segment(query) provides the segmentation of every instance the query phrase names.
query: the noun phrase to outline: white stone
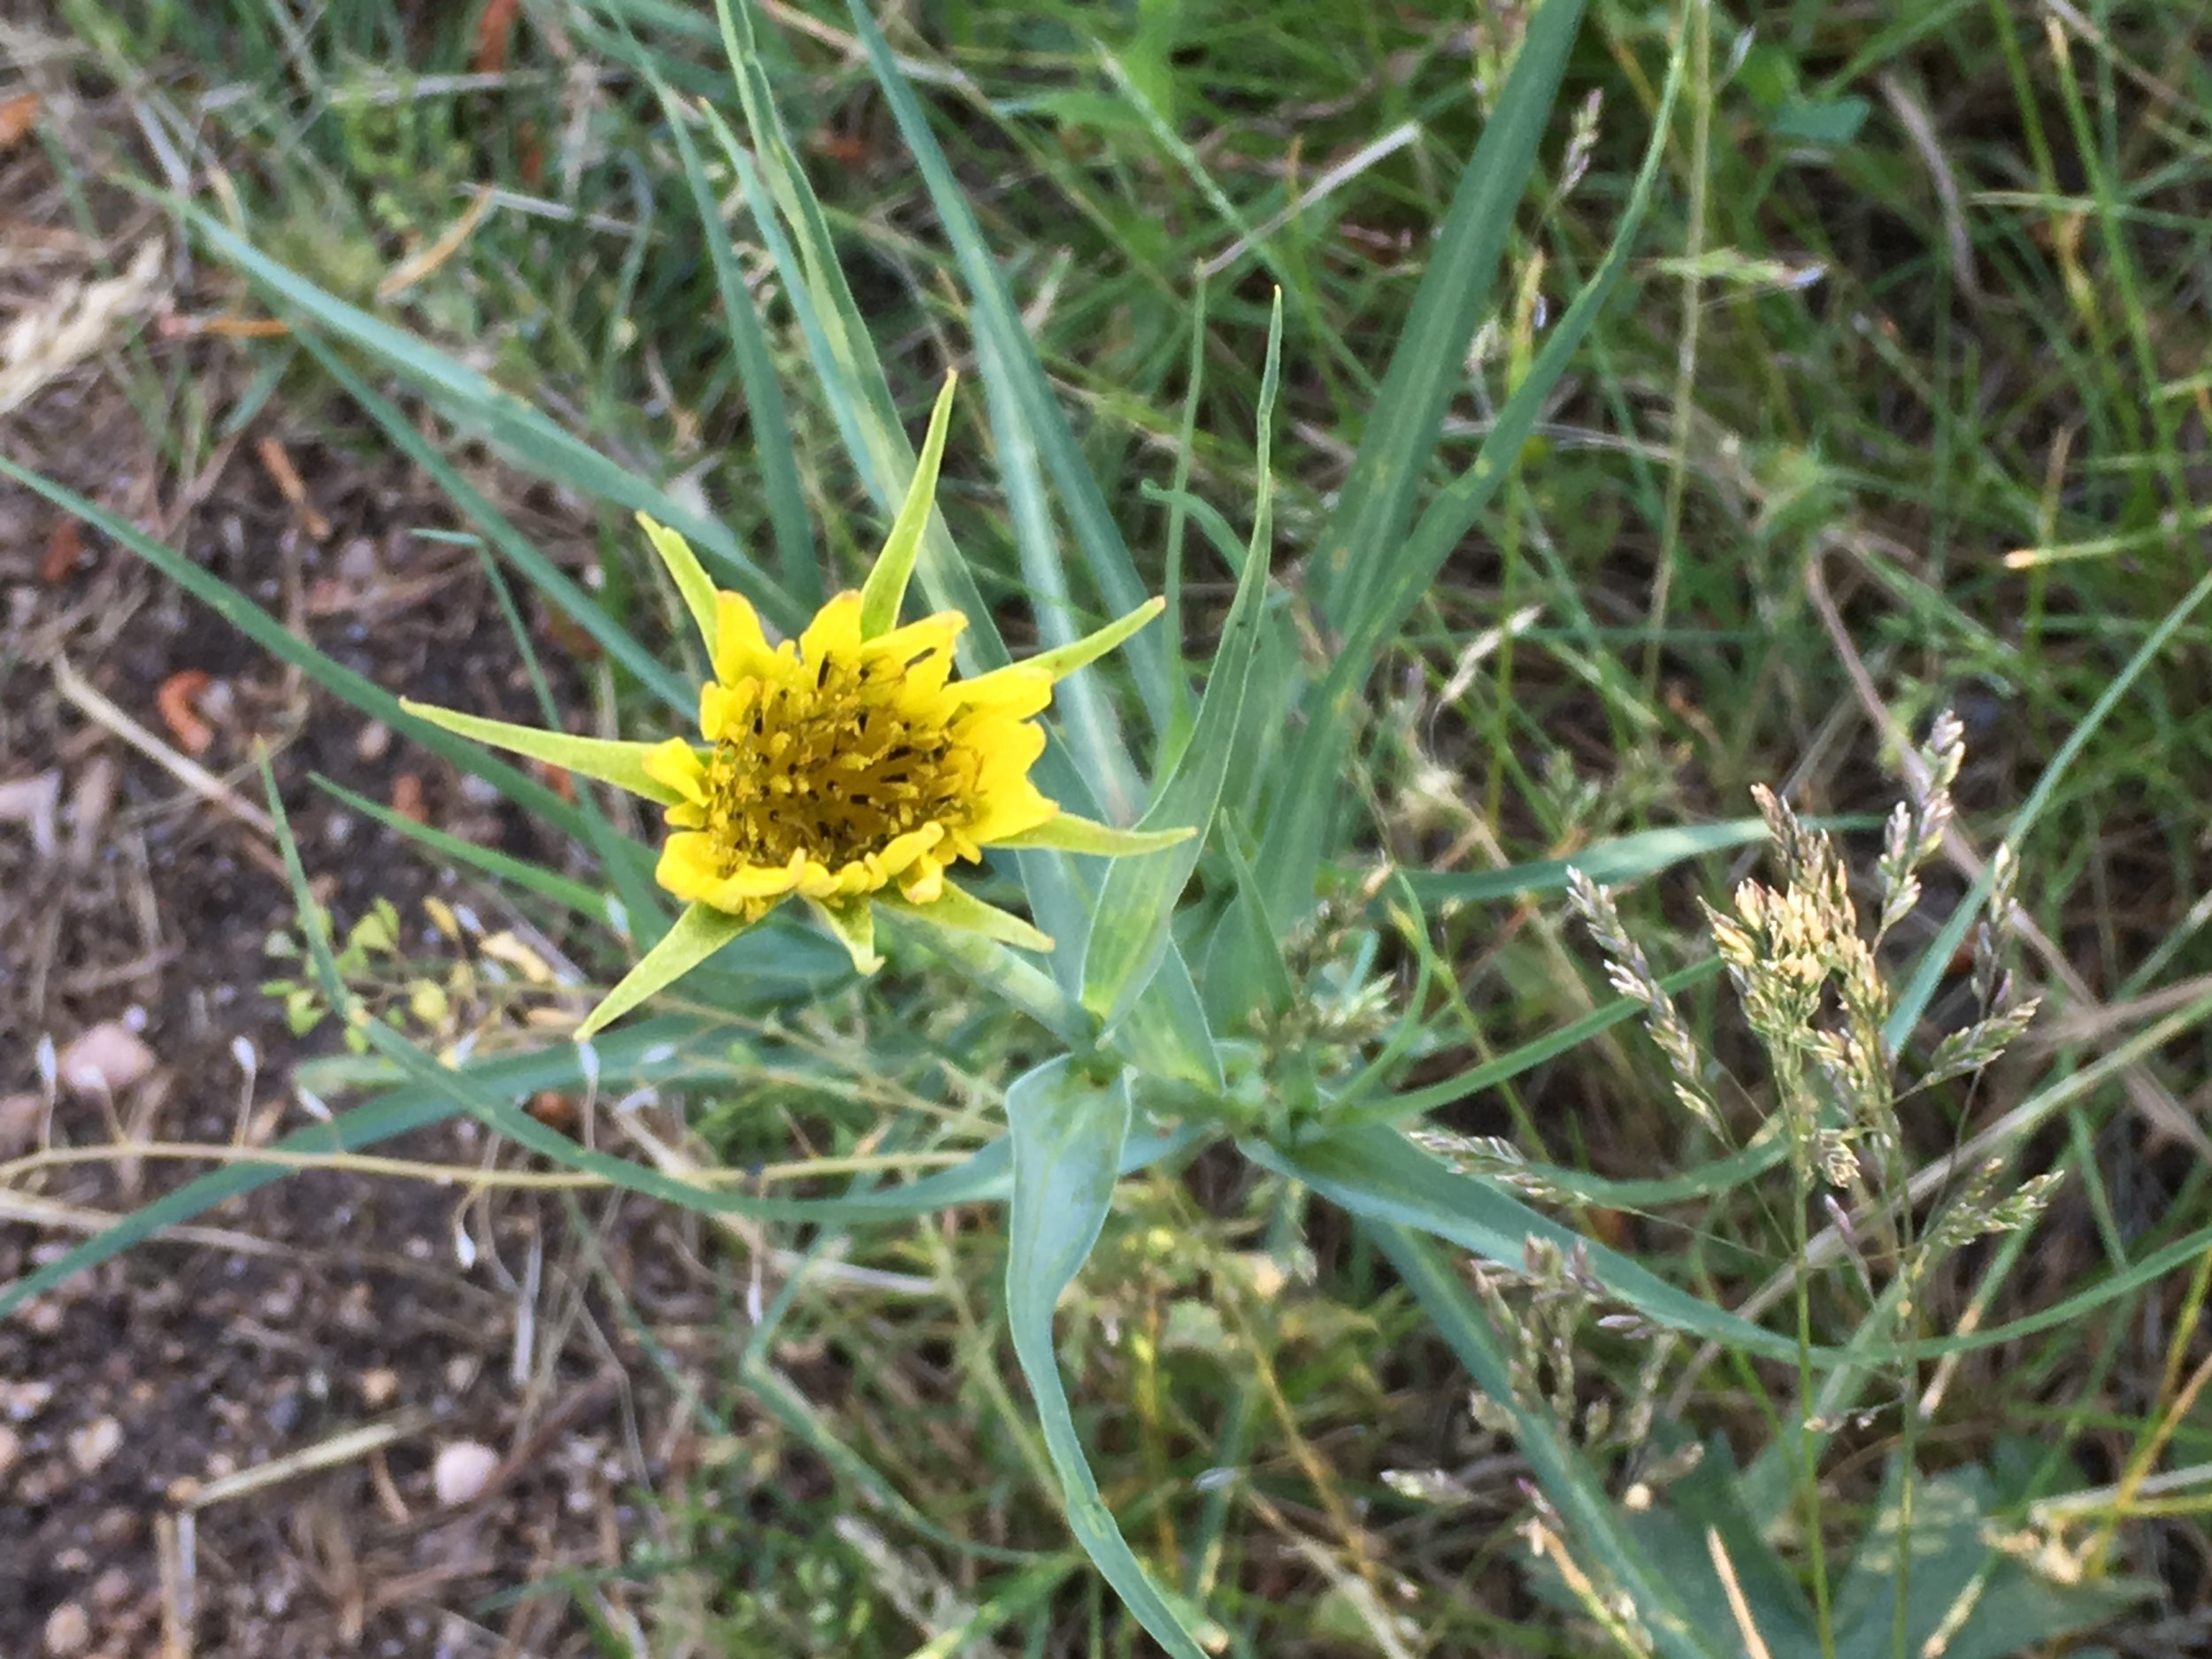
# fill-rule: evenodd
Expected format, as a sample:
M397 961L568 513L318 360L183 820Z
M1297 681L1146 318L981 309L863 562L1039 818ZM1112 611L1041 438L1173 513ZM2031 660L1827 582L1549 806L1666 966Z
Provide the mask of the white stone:
M441 1506L449 1507L468 1503L482 1493L501 1460L493 1448L475 1441L457 1441L442 1448L434 1462L433 1472L434 1491Z

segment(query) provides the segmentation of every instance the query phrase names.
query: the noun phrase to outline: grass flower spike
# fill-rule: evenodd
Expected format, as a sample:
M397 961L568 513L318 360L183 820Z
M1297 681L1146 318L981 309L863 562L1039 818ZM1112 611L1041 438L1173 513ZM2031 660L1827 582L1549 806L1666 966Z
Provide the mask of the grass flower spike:
M1156 599L1084 639L970 680L954 676L953 646L968 619L950 611L899 626L898 613L933 506L955 380L947 378L905 500L864 587L830 598L796 640L772 643L747 599L715 587L684 539L641 514L640 520L703 636L713 673L700 693L697 733L649 744L580 738L410 703L408 710L455 733L624 787L664 807L670 830L656 872L658 884L688 905L678 921L578 1028L580 1041L638 1005L790 897L804 900L845 945L859 972L874 971L873 906L885 903L1033 950L1053 943L1027 922L979 901L945 879L956 862L979 862L985 847L1043 847L1110 856L1155 850L1188 833L1127 832L1064 813L1027 776L1047 741L1035 718L1049 705L1055 682L1121 643L1164 608Z

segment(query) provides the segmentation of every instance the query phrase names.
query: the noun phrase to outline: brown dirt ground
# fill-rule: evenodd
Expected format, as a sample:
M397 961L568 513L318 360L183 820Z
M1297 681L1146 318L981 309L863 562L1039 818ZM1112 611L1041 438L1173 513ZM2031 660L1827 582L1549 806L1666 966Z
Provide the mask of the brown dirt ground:
M478 1612L483 1596L569 1569L616 1567L639 1541L638 1494L689 1462L690 1433L601 1294L608 1281L679 1326L708 1327L704 1287L656 1209L588 1197L590 1249L554 1195L503 1193L465 1216L481 1254L464 1270L454 1240L465 1208L450 1188L319 1170L266 1187L75 1280L0 1326L0 1654L106 1655L565 1654L586 1650L570 1599L555 1593ZM442 827L532 850L529 830L464 789L458 774L379 733L95 534L75 534L42 499L0 483L0 786L52 780L51 829L0 817L0 1161L119 1141L261 1143L305 1122L289 1080L296 1059L334 1048L326 1028L296 1042L259 985L272 972L264 941L294 914L269 839L130 744L69 672L166 744L180 741L157 699L175 673L204 673L205 766L245 801L260 795L250 745L265 739L309 867L342 925L382 896L419 926L420 896L442 883L393 835L332 803L307 781L317 770L380 801L415 791ZM445 522L434 495L393 463L357 459L304 435L342 411L288 411L282 396L192 478L180 476L125 395L118 357L98 352L0 420L4 452L84 493L231 581L345 663L385 685L523 714L514 653L471 554L411 534ZM50 1261L89 1231L208 1166L108 1158L0 1173L0 1284ZM102 248L70 228L35 147L0 159L0 326L156 229L125 215ZM42 1087L39 1052L112 1020L137 1032L155 1064L113 1099ZM134 349L148 384L192 384L219 420L244 386L250 365L223 341L165 337L157 316ZM440 1450L468 1441L497 1459L480 1496L442 1504L432 1477ZM471 1125L451 1125L378 1150L466 1164L490 1156ZM498 495L554 548L580 535L556 500L507 484ZM258 446L281 443L326 532L283 492ZM165 304L211 310L216 296L171 295Z

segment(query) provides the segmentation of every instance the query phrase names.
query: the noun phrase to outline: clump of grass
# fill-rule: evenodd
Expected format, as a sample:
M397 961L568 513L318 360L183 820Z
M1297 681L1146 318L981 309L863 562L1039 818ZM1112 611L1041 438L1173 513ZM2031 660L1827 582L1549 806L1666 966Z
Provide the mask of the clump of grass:
M689 1535L788 1562L787 1578L700 1568L720 1640L939 1645L1018 1629L1033 1649L1133 1639L1087 1571L1092 1558L1164 1641L1221 1620L1262 1651L1348 1621L1363 1648L1486 1651L1501 1504L1532 1516L1530 1536L1582 1614L1625 1648L1699 1652L1671 1603L1703 1586L1634 1517L1705 1501L1702 1441L1663 1445L1671 1421L1727 1420L1760 1450L1741 1484L1751 1531L1789 1539L1816 1600L1803 1652L1829 1651L1843 1433L1891 1432L1902 1473L1892 1545L1915 1525L1946 1301L1990 1317L2058 1171L2025 1174L2030 1132L2062 1117L2109 1267L1986 1419L2001 1427L2070 1390L2071 1436L2123 1361L2074 1352L2204 1230L2196 1173L2154 1223L2121 1216L2099 1169L2117 1107L2055 1084L1967 1158L1968 1124L2037 1002L2008 982L2016 818L1971 929L1970 1016L1924 1043L1919 952L1956 793L2055 803L2019 902L2092 940L2108 989L2198 966L2194 784L2208 750L2185 653L2204 649L2175 526L2189 523L2182 412L2202 397L2158 355L2191 314L2180 286L2211 245L2200 156L2105 141L2186 20L2052 42L2042 11L1994 4L1933 30L1803 8L1785 35L1604 7L1518 169L1464 168L1565 4L1510 10L1470 35L1370 8L1263 6L1196 28L1172 7L1107 19L1076 5L941 7L906 66L837 8L534 7L510 65L467 86L470 32L350 7L303 38L248 5L238 27L109 20L85 53L129 88L188 175L221 178L179 221L243 302L282 314L251 394L368 428L450 479L456 514L611 657L548 720L617 739L662 725L677 600L614 531L644 503L691 516L719 579L761 584L763 604L856 569L902 480L918 394L971 354L994 401L957 430L924 578L985 618L1077 633L1129 583L1169 588L1180 626L1127 675L1071 684L1059 782L1215 832L1196 867L1103 903L1082 864L998 871L995 893L1069 943L1026 974L1000 960L895 954L893 977L865 987L778 932L649 1036L555 1071L611 1089L665 1079L661 1048L716 1053L650 1191L753 1229L713 1271L748 1356L726 1403L762 1413L751 1497L804 1465L833 1496ZM555 870L496 870L594 972L613 975L656 931L635 821L532 791L455 745L440 749L582 848ZM1735 1012L1719 1015L1612 895L1556 862L1627 861L1631 873L1763 836L1778 873L1704 913ZM1791 799L1864 799L1860 716L1917 718L1959 699L1978 755L1965 775L1962 724L1941 719L1870 883L1773 793L1732 822L1747 780L1792 775ZM1429 1471L1424 1424L1463 1383L1428 1364L1441 1335L1488 1382L1477 1393L1483 1431L1536 1473L1435 1486L1465 1524L1391 1551L1434 1513L1391 1511L1384 1468ZM950 1170L951 1219L861 1230L852 1210L738 1205ZM1666 1079L1610 1111L1565 1112L1563 1079L1603 1079L1602 1033L1635 1011ZM563 484L565 561L523 534L522 483L478 494L487 434L510 463ZM1206 704L1234 682L1253 711L1210 787L1170 790ZM1567 880L1624 1007L1592 1006L1541 895ZM1123 1009L1084 941L1134 918L1116 962L1166 964L1171 1003ZM213 595L288 659L380 718L391 710L235 593ZM334 955L335 988L289 981L302 1020L411 979ZM1479 1263L1471 1324L1400 1236L1425 1230ZM1517 1141L1394 1127L1495 1089ZM535 1154L635 1186L634 1164L544 1136L465 1097ZM1949 138L1923 85L1996 106L2020 142ZM133 55L221 65L219 96L173 103ZM1696 1202L1700 1225L1633 1254L1629 1215ZM893 1514L899 1538L822 1535L841 1503ZM844 1383L810 1397L777 1343L826 1355ZM1595 273L1644 283L1633 303L1566 309ZM1482 235L1431 243L1466 186ZM1412 388L1379 347L1418 326ZM1279 378L1265 344L1272 286L1289 319ZM1380 719L1362 707L1378 670L1402 674ZM216 436L163 434L196 475ZM1330 893L1325 865L1394 862ZM1043 1561L977 1553L1049 1534ZM1778 1356L1759 1317L1795 1303Z
M1839 1248L1825 1254L1860 1295L1849 1322L1855 1344L1890 1348L1893 1359L1878 1367L1900 1412L1903 1523L1909 1527L1920 1413L1916 1338L1932 1333L1924 1295L1939 1269L1976 1240L2032 1228L2065 1178L2060 1171L2023 1176L2012 1155L1983 1159L1924 1217L1913 1184L1906 1114L1937 1085L1978 1077L2024 1033L2037 1015L2037 998L2012 1002L2005 967L2015 866L2008 857L1996 871L1989 917L1975 936L1973 1018L1938 1041L1915 1074L1908 1074L1890 1037L1898 996L1882 948L1923 899L1920 872L1940 849L1955 812L1952 792L1965 757L1962 726L1947 710L1936 717L1909 772L1914 791L1889 814L1872 884L1875 924L1863 926L1847 866L1830 833L1806 823L1768 787L1753 791L1769 833L1778 885L1743 879L1726 910L1704 905L1705 923L1763 1063L1763 1079L1732 1080L1691 1033L1608 891L1576 870L1569 873L1570 902L1600 950L1612 987L1642 1010L1646 1030L1668 1066L1675 1104L1710 1134L1728 1135L1715 1088L1760 1102L1760 1129L1782 1148L1790 1182L1782 1210L1784 1277L1793 1289L1799 1360L1795 1422L1781 1438L1796 1453L1796 1489L1822 1651L1832 1651L1833 1608L1824 1536L1820 1449L1839 1425L1841 1396L1816 1372L1815 1226ZM1909 1577L1899 1565L1897 1629L1904 1630ZM1555 1376L1573 1374L1560 1360L1566 1336L1555 1328L1550 1343ZM1649 1636L1623 1624L1617 1636L1648 1651ZM1493 1317L1510 1330L1505 1309L1493 1299Z

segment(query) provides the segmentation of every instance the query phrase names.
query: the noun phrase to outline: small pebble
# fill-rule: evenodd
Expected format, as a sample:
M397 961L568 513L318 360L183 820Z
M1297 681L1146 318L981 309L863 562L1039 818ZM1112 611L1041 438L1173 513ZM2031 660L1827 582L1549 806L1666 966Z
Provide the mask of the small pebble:
M481 1494L500 1461L497 1454L489 1447L472 1441L456 1441L442 1448L434 1460L433 1473L434 1490L440 1504L448 1507L466 1503Z
M145 1077L156 1065L156 1056L143 1041L123 1021L110 1020L93 1026L74 1039L60 1054L58 1068L62 1083L79 1094L115 1096Z
M4 1478L19 1459L21 1453L21 1437L12 1429L0 1425L0 1478Z
M54 1383L41 1380L12 1384L0 1383L0 1410L15 1422L27 1421L42 1410L51 1399L55 1391Z
M90 1474L105 1463L122 1445L122 1428L113 1417L103 1416L71 1432L67 1442L70 1457L81 1472Z
M388 1369L378 1368L363 1372L357 1379L357 1388L363 1404L370 1409L380 1409L388 1405L396 1397L400 1381L396 1372Z
M84 1651L91 1639L89 1621L83 1610L73 1604L65 1603L55 1609L46 1621L44 1637L47 1653L56 1659L67 1659Z

